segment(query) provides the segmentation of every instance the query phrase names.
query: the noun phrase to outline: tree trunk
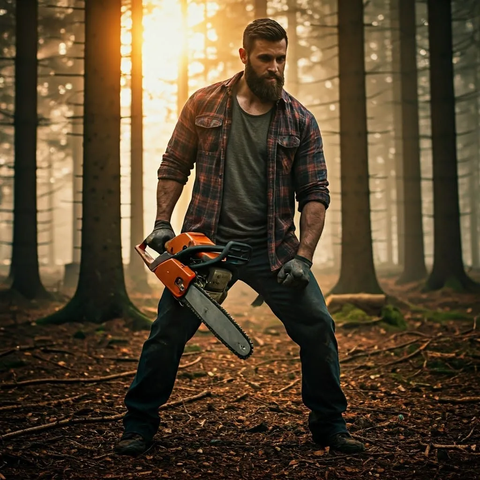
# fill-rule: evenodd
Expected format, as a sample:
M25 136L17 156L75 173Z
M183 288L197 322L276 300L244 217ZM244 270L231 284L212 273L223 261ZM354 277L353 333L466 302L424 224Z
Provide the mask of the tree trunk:
M288 0L288 5L287 16L288 22L287 33L289 41L288 46L287 78L287 89L292 96L297 97L298 95L299 84L298 73L298 52L297 45L298 47L297 32L297 0Z
M150 292L146 274L145 266L142 260L135 252L135 245L139 244L144 238L143 203L143 70L142 66L143 0L132 0L132 41L131 60L132 64L131 77L131 204L130 227L130 250L129 275L135 289L145 292Z
M342 231L342 252L340 278L331 293L382 293L377 280L373 260L370 205L366 100L364 54L363 7L363 0L338 0L339 60L340 135L341 167Z
M448 286L458 289L475 288L477 284L466 275L462 259L458 184L455 117L455 101L453 77L452 46L452 20L450 0L428 0L428 24L430 56L431 118L432 130L433 181L434 203L434 262L432 271L427 281L427 288L436 290Z
M254 3L254 15L256 19L259 18L266 18L267 16L267 0L255 0Z
M416 55L416 29L415 0L402 0L399 4L400 48L401 94L401 107L403 138L402 146L403 156L403 171L404 225L405 231L404 242L404 269L397 283L404 283L425 278L427 273L425 265L422 216L421 177L420 156L419 123L418 90Z
M476 149L472 152L474 156L471 160L470 186L470 209L471 213L470 226L471 254L473 268L480 268L480 257L479 218L478 193L480 186L480 117L479 113L480 105L480 97L477 95L473 108L474 112L475 144ZM474 67L474 79L475 91L480 91L480 5L477 4L475 10L477 20L476 25L477 40L476 47L476 64Z
M400 38L399 13L399 4L400 0L391 0L390 2L392 58L392 68L393 72L392 76L393 116L394 140L394 149L395 181L396 203L395 215L397 220L396 225L397 250L398 264L404 267L404 237L405 233L404 220L404 208L403 163L402 140L403 136L402 123L401 100L400 52L399 49Z
M12 281L11 288L29 299L47 295L40 278L39 271L37 231L37 180L36 176L37 114L37 27L38 20L37 2L33 0L26 0L16 3L16 37L15 82L14 145L15 154L14 171L14 220L13 231L12 260L10 274Z
M72 157L72 253L72 262L65 265L63 285L66 288L75 288L78 282L81 254L82 196L82 169L83 147L82 137L78 136L83 129L77 128L81 125L77 125L74 120L72 124L72 135L70 139L70 145ZM75 119L83 116L83 109L80 105L74 104L74 115Z
M177 114L179 115L188 98L189 92L188 81L189 77L188 66L188 20L187 16L188 12L188 7L187 0L180 0L181 6L182 30L182 45L178 69L178 76L177 83L178 87L177 100Z
M177 98L177 114L180 115L182 109L188 99L189 93L188 43L188 7L187 0L181 0L182 28L182 46L178 69L178 76L177 83L178 87ZM189 180L184 187L183 192L177 203L174 211L174 215L179 227L181 226L190 200L192 189L192 175L190 175Z
M87 0L85 6L85 82L84 132L82 242L79 281L74 297L64 308L49 317L42 319L38 323L55 323L88 321L99 323L112 319L122 317L132 321L132 328L148 328L150 321L135 308L129 299L125 287L121 249L120 174L120 28L121 0Z

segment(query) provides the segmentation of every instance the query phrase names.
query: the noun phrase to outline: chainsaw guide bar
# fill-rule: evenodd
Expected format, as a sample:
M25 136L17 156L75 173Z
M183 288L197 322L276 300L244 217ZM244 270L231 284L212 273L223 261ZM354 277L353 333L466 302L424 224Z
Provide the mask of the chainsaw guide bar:
M205 324L218 340L223 344L234 354L243 360L252 355L254 346L250 339L244 331L232 317L206 292L200 287L193 283L189 288L186 295L179 300L179 302L189 308L199 319L204 324ZM229 319L225 323L225 317Z

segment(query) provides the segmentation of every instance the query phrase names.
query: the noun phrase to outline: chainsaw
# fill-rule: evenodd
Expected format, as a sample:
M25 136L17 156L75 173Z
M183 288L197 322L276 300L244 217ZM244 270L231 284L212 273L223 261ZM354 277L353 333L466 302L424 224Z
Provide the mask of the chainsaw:
M193 312L226 347L241 359L247 359L253 352L253 344L247 335L235 321L221 306L227 295L229 289L235 282L237 278L236 269L250 260L252 249L250 245L230 240L225 246L217 246L204 234L193 232L181 234L166 242L165 247L166 251L154 259L146 250L147 245L145 240L135 248L147 266L165 286L179 303Z

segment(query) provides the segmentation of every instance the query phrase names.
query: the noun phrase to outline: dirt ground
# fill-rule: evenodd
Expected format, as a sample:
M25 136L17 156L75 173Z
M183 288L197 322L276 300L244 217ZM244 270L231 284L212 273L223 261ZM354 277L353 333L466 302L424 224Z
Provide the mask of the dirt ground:
M102 325L85 324L39 327L34 320L60 307L66 296L51 304L16 304L3 300L0 309L0 479L275 479L471 479L480 478L480 379L477 369L480 364L480 332L476 323L480 313L480 296L449 291L422 293L416 285L396 286L393 277L380 276L385 291L413 305L402 309L409 326L402 331L377 324L353 328L337 325L343 388L350 404L346 416L350 432L368 445L365 454L341 455L321 449L312 442L307 427L307 411L301 402L299 349L287 336L282 326L265 305L258 308L249 306L256 294L246 286L237 285L223 305L252 337L256 351L246 362L235 357L203 327L186 346L173 395L161 411L161 425L152 448L139 458L118 457L112 449L122 430L123 398L134 374L141 347L149 332L129 332L118 319ZM161 287L155 283L152 296L130 296L153 320ZM336 277L315 272L324 292L329 290Z

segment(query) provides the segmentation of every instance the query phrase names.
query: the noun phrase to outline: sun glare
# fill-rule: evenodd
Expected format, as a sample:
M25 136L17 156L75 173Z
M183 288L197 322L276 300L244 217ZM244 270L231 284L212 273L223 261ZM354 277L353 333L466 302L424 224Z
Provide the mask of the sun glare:
M176 111L176 102L178 70L182 54L182 46L185 36L188 43L188 54L189 76L194 77L203 72L204 66L200 60L205 57L205 33L209 39L216 36L214 31L208 30L204 33L195 31L195 27L204 21L205 15L212 16L218 9L218 5L214 3L201 4L189 3L187 14L187 22L188 28L186 32L182 30L182 22L181 5L178 0L151 0L145 4L145 13L143 21L143 85L145 94L148 99L143 108L155 111L145 111L145 115L153 115L157 117L163 114L168 116L168 112ZM122 75L129 76L131 69L131 61L129 57L131 50L131 18L130 11L125 10L122 17ZM122 107L128 107L130 103L130 90L126 88L122 92ZM190 87L196 89L202 86L198 81L190 81ZM127 81L123 80L122 85L127 86Z
M210 41L216 39L216 33L214 29L201 26L205 19L215 14L219 8L218 3L208 2L200 4L189 2L187 12L187 30L183 30L181 4L180 0L148 0L144 2L143 33L143 88L144 183L144 218L147 231L155 214L156 171L178 116L177 108L178 72L182 54L182 45L185 39L188 45L187 54L189 81L189 94L208 83L207 75L202 75L204 69L203 60L206 54L205 43L205 35ZM130 9L124 7L122 15L121 47L122 59L121 67L122 75L121 105L123 118L121 135L122 147L122 202L125 206L122 216L128 217L129 213L126 208L130 201L129 194L129 152L130 130L129 120L131 97L130 85L131 63L131 32L132 22ZM172 223L178 231L185 206L177 208ZM129 258L128 241L123 241L123 256ZM123 235L128 240L128 229L125 223ZM216 75L213 70L209 74Z

